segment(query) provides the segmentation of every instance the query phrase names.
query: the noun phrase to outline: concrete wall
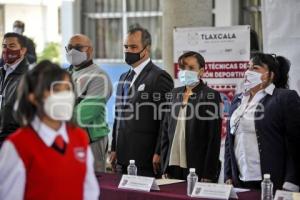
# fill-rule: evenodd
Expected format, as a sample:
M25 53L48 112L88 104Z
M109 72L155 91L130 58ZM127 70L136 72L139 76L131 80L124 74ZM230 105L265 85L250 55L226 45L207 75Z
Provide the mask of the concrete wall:
M239 0L215 0L215 7L213 11L215 14L215 26L227 26L238 25L239 21Z
M41 52L45 46L46 42L59 42L61 39L60 33L58 32L59 28L59 21L58 14L59 2L54 0L55 1L48 1L47 3L40 1L35 0L33 1L27 1L19 2L15 1L8 1L4 2L4 23L5 25L4 32L11 32L13 29L13 22L16 20L22 20L25 24L25 30L24 35L34 40L37 47L36 51Z
M162 1L163 23L163 63L165 69L174 77L173 52L173 31L174 27L191 27L208 26L212 26L212 1L210 0L164 0Z

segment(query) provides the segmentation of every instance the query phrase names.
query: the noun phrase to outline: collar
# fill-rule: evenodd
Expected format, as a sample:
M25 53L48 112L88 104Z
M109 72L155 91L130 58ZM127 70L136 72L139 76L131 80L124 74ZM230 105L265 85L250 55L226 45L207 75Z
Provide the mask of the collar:
M131 70L134 70L136 78L146 66L150 61L150 58L149 58L136 67L135 68L131 67Z
M78 66L72 66L74 65L70 66L76 71L82 70L83 69L93 64L93 60L92 59L85 62Z
M48 147L52 146L53 143L55 139L58 135L61 135L65 142L68 143L69 141L69 139L66 128L66 123L64 122L62 122L62 124L58 131L56 131L51 128L42 122L39 117L36 116L32 122L31 121L31 125L36 132L42 140Z
M206 83L204 83L204 82L201 78L199 82L197 85L198 86L195 86L192 90L193 93L197 93L201 90L202 90L205 85L206 87Z
M272 95L273 95L274 89L275 89L275 85L272 83L268 85L264 90L267 94Z
M4 66L4 70L7 71L9 69L11 69L11 71L14 71L17 67L24 59L23 57L22 59L18 59L20 60L18 61L14 64L5 64Z
M190 95L195 95L197 94L204 89L207 85L201 78L200 81L197 85L198 86L195 86L192 90L192 94ZM186 89L186 86L182 86L178 88L179 93L184 93Z

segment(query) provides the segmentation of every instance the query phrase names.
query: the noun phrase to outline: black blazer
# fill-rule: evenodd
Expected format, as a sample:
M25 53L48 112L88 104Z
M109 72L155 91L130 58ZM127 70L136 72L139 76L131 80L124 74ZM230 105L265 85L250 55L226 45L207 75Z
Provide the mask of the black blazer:
M186 148L187 168L196 168L196 172L199 178L206 178L216 181L219 169L219 158L221 135L221 119L220 112L221 98L219 92L216 91L210 88L202 82L192 90L194 94L189 98L187 106L186 116L193 116L186 120ZM170 101L170 112L165 116L164 125L162 136L162 149L163 171L165 174L169 163L169 161L171 148L177 123L177 118L182 104L185 87L174 88L172 92L172 98ZM214 113L215 115L209 119L204 119L204 117L213 116L208 113ZM175 117L172 117L172 110ZM194 112L194 116L190 114Z
M20 63L12 73L10 73L4 81L5 74L4 73L4 69L2 66L0 69L0 93L3 97L2 98L2 102L0 110L0 141L3 141L9 134L13 132L18 128L19 128L19 124L14 117L14 111L13 109L17 94L17 88L19 83L22 76L28 69L29 64L28 63L27 59L25 58Z
M300 133L300 99L298 95L295 91L284 89L279 89L275 88L272 95L267 94L260 102L263 106L264 110L260 111L257 109L255 113L255 126L260 158L262 174L269 173L271 174L271 180L273 181L275 190L282 188L284 182L288 182L299 185L299 180L296 173L300 171L299 166ZM230 134L229 119L227 127L227 135L225 145L225 153L224 180L232 179L235 186L240 186L239 176L239 172L234 152L234 135ZM241 93L233 99L229 114L231 116L234 111L239 105L242 98Z
M122 165L128 165L130 159L134 159L138 168L141 169L152 170L152 160L155 153L160 155L160 132L163 116L160 116L163 110L166 99L166 93L173 89L173 81L170 75L165 71L155 65L150 61L141 72L129 90L130 97L124 106L122 102L123 83L129 71L121 75L117 89L117 95L115 109L115 117L112 135L112 143L111 147L112 151L116 151L118 163Z

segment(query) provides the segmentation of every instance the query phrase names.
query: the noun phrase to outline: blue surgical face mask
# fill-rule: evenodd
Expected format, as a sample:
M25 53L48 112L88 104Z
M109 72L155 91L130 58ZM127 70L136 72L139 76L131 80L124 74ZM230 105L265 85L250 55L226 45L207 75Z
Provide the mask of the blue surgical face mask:
M180 70L178 74L178 79L179 77L180 82L186 86L194 86L198 84L199 82L198 72L187 70Z

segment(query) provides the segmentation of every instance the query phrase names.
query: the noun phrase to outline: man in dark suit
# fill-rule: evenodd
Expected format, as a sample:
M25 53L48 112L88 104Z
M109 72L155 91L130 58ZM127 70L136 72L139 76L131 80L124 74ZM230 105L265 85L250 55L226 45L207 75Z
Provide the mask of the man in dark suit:
M13 115L15 101L16 99L17 87L23 74L28 70L28 63L25 57L27 50L25 45L26 41L22 35L15 33L6 33L3 40L2 45L2 55L4 66L0 68L0 146L7 136L13 132L19 127L19 123L15 119Z
M121 75L117 89L115 120L113 127L113 135L111 149L111 155L110 160L114 170L119 169L123 173L127 173L127 167L130 160L134 160L138 170L138 175L149 176L160 176L160 131L163 117L162 112L166 98L166 94L173 89L173 81L170 75L166 72L152 63L150 58L151 36L146 29L139 27L130 29L124 43L125 59L126 63L130 65L131 69L127 72Z

